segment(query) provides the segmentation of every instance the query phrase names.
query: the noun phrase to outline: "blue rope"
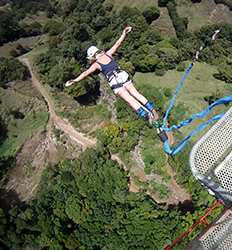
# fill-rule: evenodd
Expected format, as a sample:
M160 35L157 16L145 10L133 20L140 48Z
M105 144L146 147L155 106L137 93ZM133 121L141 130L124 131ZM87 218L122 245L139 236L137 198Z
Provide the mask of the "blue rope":
M192 63L189 66L186 70L180 81L177 86L175 91L170 101L169 106L167 110L163 119L163 123L161 127L162 129L167 127L167 121L170 113L175 103L177 97L184 83L192 68L195 62L198 60L200 52L206 47L206 43L205 45L202 45L197 51ZM211 38L211 42L213 42L215 41L217 36L220 31L220 29L216 30L215 30Z
M207 121L201 124L195 129L187 136L176 146L173 148L170 147L168 140L165 141L163 145L163 148L166 153L172 156L176 155L178 153L183 150L183 149L191 138L204 129L210 124L220 119L225 114L220 114L213 117Z
M228 96L220 99L212 104L208 107L202 111L196 114L194 114L188 119L182 121L178 124L176 125L172 125L169 129L167 126L167 121L171 111L175 103L177 97L180 91L183 86L185 81L191 70L194 64L198 59L200 51L204 50L204 46L201 46L199 50L197 51L193 62L189 65L184 74L179 82L171 99L167 110L163 119L162 125L159 130L168 131L166 132L175 130L180 129L180 128L188 125L193 121L197 119L202 118L206 116L211 112L213 108L221 104L226 104L230 102L232 102L232 96ZM202 123L180 142L176 147L172 148L170 146L167 139L164 143L163 146L165 152L171 155L174 155L181 151L185 146L188 141L195 135L201 131L210 124L215 121L219 120L224 114L214 116L207 121ZM221 30L216 30L211 38L211 42L215 40L217 35L220 31Z
M167 110L163 119L163 121L162 128L166 128L168 116L169 116L170 112L172 109L175 103L177 97L184 83L192 68L194 64L192 62L186 70L179 83L178 84L174 93L171 100L170 101L169 106Z
M176 146L173 148L170 147L168 140L164 141L163 148L166 153L173 156L174 155L181 151L186 145L189 140L194 136L205 128L210 124L220 119L224 114L218 114L220 115L216 115L208 120L208 121L202 123L187 136ZM231 102L232 102L232 95L220 99L211 104L211 105L202 111L193 115L188 119L185 120L181 122L177 125L174 125L169 128L162 128L166 131L171 131L175 129L178 129L189 124L193 121L200 118L203 118L209 114L213 109L215 107L222 104L227 104Z
M216 101L209 106L205 109L202 111L198 113L194 114L189 118L180 122L180 123L176 125L172 125L172 126L168 128L169 127L163 127L162 129L166 131L171 131L180 129L180 128L188 125L193 121L200 118L204 118L206 116L217 106L223 104L227 104L231 102L232 102L232 96L226 96Z

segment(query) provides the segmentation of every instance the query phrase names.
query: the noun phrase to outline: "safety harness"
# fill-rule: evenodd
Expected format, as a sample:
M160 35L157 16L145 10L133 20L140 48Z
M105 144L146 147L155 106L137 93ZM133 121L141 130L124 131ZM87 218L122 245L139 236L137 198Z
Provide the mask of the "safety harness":
M114 90L118 88L123 87L123 84L127 82L129 79L129 74L127 78L121 82L119 82L118 77L118 75L123 71L119 68L117 68L117 69L111 72L110 73L110 74L106 76L108 82L109 82L115 78L115 79L117 83L118 84L115 84L111 85L111 89Z
M111 60L109 63L105 64L103 64L97 61L95 62L101 67L101 71L102 73L106 78L109 83L115 78L116 84L111 85L111 89L114 90L123 86L123 84L129 80L129 76L128 73L120 69L120 68L116 62L112 57L107 54L105 55L111 59Z

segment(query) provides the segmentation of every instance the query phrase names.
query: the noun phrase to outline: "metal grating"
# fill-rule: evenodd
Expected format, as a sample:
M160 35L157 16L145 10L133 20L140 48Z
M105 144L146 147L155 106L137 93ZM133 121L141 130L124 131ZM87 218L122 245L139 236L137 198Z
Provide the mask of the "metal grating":
M190 163L191 169L196 178L201 179L203 177L207 177L213 178L216 183L232 194L232 107L209 131L193 146L190 156Z
M232 201L232 106L227 113L197 142L192 149L190 156L190 165L194 176L207 186L211 191L224 200L224 202L228 201L230 205ZM193 242L193 250L232 250L232 210L227 210L227 212L200 237Z
M231 250L232 248L232 212L231 210L227 210L219 220L215 223L201 236L198 239L191 243L191 245L186 249L191 250L210 250L208 249L215 250Z
M210 174L214 168L218 166L218 165L222 160L228 152L232 150L232 107L211 129L210 129L206 135L202 137L200 141L197 142L193 148L190 155L190 163L193 173L197 173L203 175Z
M232 194L232 150L231 152L228 156L215 170L215 175L223 188L228 191Z

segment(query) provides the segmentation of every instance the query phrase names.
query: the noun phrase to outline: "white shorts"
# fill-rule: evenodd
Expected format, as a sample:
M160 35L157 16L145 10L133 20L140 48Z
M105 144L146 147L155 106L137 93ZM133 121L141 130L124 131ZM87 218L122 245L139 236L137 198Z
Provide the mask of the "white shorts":
M129 77L128 73L125 71L121 70L121 71L116 73L115 77L111 77L113 78L108 82L111 88L114 85L121 85L119 84L123 85L118 87L119 88L114 88L113 91L116 95L120 90L121 88L126 86L132 82Z
M133 82L130 80L129 80L122 85L124 86L114 89L113 90L114 94L118 94L119 91L124 87L125 87L131 83Z

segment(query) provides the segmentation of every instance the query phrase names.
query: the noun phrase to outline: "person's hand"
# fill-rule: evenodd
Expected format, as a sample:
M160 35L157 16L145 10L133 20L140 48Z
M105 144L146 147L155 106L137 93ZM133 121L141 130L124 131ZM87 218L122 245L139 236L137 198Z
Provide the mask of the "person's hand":
M65 83L65 87L68 87L72 85L75 81L71 80L70 80Z
M124 27L123 34L127 35L125 34L128 34L130 31L131 33L132 27L131 26L127 26L125 29Z

